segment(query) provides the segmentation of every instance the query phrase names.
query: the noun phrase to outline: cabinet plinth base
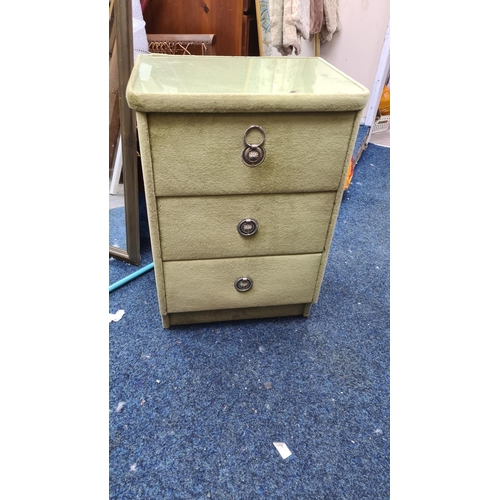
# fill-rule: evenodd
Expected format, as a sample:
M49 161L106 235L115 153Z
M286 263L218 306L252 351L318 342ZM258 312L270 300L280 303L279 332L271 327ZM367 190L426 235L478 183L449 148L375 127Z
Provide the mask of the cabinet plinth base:
M164 328L169 328L174 325L178 325L224 321L251 319L258 319L271 317L292 316L308 316L311 304L298 304L274 306L229 309L208 311L203 311L176 313L172 313L162 316L162 324Z

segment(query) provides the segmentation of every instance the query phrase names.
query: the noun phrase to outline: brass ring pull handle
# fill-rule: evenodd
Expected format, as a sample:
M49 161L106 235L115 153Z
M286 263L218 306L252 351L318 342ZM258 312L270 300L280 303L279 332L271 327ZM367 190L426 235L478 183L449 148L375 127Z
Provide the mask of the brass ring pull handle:
M265 139L265 133L262 127L256 125L252 125L246 130L244 134L243 141L246 147L244 149L242 153L242 160L245 165L250 167L254 167L260 165L264 161L266 154L265 150L263 146ZM260 143L249 144L247 140L247 134L254 129L259 130L262 135L262 139Z
M239 292L244 292L248 291L252 288L253 284L253 282L251 278L246 277L242 277L237 279L234 283L234 285L235 289Z
M254 235L258 230L258 224L256 220L249 218L248 219L244 219L239 222L237 226L238 233L242 236L248 237Z

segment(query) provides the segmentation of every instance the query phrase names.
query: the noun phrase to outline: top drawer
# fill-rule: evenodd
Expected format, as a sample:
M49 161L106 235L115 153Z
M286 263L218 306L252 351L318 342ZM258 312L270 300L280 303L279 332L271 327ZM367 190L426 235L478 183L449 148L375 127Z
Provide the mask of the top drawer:
M147 130L151 153L151 166L144 162L146 176L152 175L156 196L176 196L308 192L334 191L339 188L343 172L349 163L352 152L354 128L357 113L353 111L344 112L306 113L138 113L139 133L144 135ZM259 125L266 135L262 146L265 151L265 159L260 165L251 167L245 165L242 159L245 133L251 125ZM253 129L245 136L248 144L260 143L263 138L259 130Z

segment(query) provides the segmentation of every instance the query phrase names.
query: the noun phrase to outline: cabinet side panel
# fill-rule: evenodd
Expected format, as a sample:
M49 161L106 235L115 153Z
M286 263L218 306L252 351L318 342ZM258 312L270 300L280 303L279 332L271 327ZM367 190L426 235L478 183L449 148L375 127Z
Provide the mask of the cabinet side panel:
M340 189L335 201L327 237L327 243L325 251L323 252L319 269L313 301L315 304L318 300L320 291L330 250L332 245L333 237L336 224L343 196L343 188ZM344 159L344 166L341 181L341 186L344 186L346 181L349 166L353 152L358 132L362 112L358 111L353 117L354 118L353 125L351 129L351 136L348 142L347 156Z
M141 162L143 174L146 202L148 214L148 222L150 233L152 251L160 314L165 315L167 311L166 296L164 282L164 275L161 256L161 249L158 214L157 209L155 189L153 174L149 134L148 119L148 115L141 112L136 112L138 133L141 150Z

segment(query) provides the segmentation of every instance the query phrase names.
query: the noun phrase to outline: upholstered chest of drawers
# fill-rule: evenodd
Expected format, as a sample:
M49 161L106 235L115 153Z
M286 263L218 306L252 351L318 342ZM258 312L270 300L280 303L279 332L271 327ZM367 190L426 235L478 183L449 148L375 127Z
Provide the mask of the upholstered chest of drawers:
M368 100L368 90L320 58L189 56L154 55L138 56L127 87L127 101L136 114L158 298L163 327L179 324L292 315L308 316L311 305L318 301L325 268L340 205L346 176L357 134L361 112Z

